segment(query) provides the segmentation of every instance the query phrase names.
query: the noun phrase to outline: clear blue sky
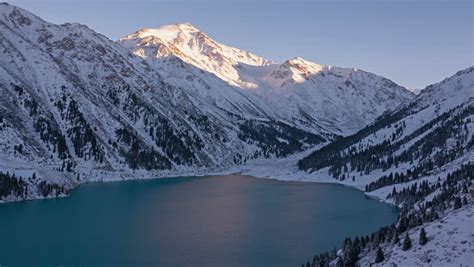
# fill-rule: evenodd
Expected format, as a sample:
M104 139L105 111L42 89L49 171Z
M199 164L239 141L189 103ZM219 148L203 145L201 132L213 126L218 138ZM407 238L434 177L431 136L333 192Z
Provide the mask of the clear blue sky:
M318 63L345 67L355 67L382 75L404 86L411 88L423 88L429 84L438 82L459 70L474 65L474 21L474 1L407 1L298 1L234 1L230 0L218 1L182 1L68 0L13 0L8 2L29 10L47 20L55 23L74 22L82 23L114 40L145 27L151 28L173 23L189 22L219 42L247 50L272 60L280 62L292 57L299 56Z

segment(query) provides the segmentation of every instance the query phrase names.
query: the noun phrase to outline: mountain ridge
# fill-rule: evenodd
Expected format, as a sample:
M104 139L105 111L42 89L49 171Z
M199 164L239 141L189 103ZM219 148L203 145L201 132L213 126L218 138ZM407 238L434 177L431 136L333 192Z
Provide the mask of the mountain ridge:
M389 80L371 73L354 69L325 66L296 57L279 64L239 49L220 44L190 24L173 24L154 29L141 30L120 39L118 43L130 50L131 54L141 57L153 67L166 73L166 67L171 72L170 76L175 75L167 62L179 59L203 71L200 75L203 81L214 82L216 76L220 81L214 83L220 83L219 87L225 87L222 82L227 83L224 93L235 91L244 95L250 101L263 109L266 114L282 119L319 134L347 135L364 126L387 110L392 109L414 97L413 93ZM212 98L220 93L210 91L208 97ZM186 75L180 79L185 82L190 77ZM308 118L300 123L300 118ZM206 88L195 90L205 91ZM350 112L345 109L352 108Z

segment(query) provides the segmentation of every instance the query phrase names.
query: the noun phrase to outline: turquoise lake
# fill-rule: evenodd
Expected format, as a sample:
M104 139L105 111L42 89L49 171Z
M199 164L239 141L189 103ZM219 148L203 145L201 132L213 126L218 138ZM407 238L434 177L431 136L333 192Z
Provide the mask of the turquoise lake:
M398 216L397 209L366 196L358 190L334 184L287 182L236 175L195 178L171 178L150 180L86 184L74 190L68 198L20 202L0 205L0 266L148 266L299 266L316 254L339 246L345 237L371 233L380 227L394 222Z

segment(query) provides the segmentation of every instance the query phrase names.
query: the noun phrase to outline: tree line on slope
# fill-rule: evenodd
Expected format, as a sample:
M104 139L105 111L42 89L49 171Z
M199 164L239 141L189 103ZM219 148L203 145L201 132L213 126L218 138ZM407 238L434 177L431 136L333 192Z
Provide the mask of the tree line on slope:
M23 197L28 194L28 186L26 182L20 177L19 178L15 176L15 174L6 173L0 172L0 200L10 196L14 196L19 198Z
M10 174L9 172L0 172L0 201L8 198L25 199L32 190L37 190L40 196L45 197L57 197L62 195L66 195L68 191L63 185L59 185L54 183L49 183L45 181L38 181L35 173L30 177L25 180L23 177L19 177L14 174ZM28 184L27 179L29 182Z
M349 173L354 171L362 175L370 174L374 170L380 169L384 171L392 167L397 167L404 162L412 164L417 160L423 167L413 171L410 175L425 174L436 167L442 166L463 154L467 150L471 149L473 145L472 139L468 141L469 131L466 125L471 122L469 116L474 115L474 106L470 105L466 108L458 107L444 113L395 143L396 136L400 135L404 128L403 122L396 124L396 128L391 138L386 139L377 145L354 145L367 135L361 135L368 130L365 129L354 135L337 140L299 161L297 166L303 170L318 170L325 167L329 167L328 171L334 178L342 180L349 178ZM395 154L400 148L420 136L422 136L401 153ZM453 147L448 148L446 144L452 137L457 140ZM384 117L374 125L378 125L382 122ZM431 128L435 128L423 136ZM371 130L375 126L368 126ZM390 124L384 127L392 127ZM414 177L402 177L410 179Z
M265 157L269 157L273 155L277 157L283 157L302 150L305 145L315 145L324 142L324 138L318 135L304 131L281 122L277 121L269 121L247 120L239 125L239 131L238 138L250 144L256 144L261 150L255 152L252 158Z

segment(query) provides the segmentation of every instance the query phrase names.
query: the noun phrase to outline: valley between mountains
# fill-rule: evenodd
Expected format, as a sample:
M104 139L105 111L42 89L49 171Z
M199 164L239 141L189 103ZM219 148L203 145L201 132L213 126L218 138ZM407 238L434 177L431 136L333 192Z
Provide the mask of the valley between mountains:
M248 52L221 44L188 23L169 25L154 29L141 29L114 42L84 25L73 23L58 25L50 23L23 9L3 3L0 11L0 202L67 196L70 189L87 182L240 172L264 178L340 183L363 190L366 194L398 206L401 211L399 221L368 237L346 240L339 252L314 255L314 259L302 259L306 266L367 265L374 262L379 247L384 250L385 258L381 265L397 264L401 266L426 265L440 266L470 264L474 262L474 218L473 154L474 142L474 67L470 67L424 89L417 95L389 79L358 69L321 65L297 57L281 63L274 62ZM397 235L402 241L409 234L413 239L413 248L404 250L394 240ZM418 245L418 235L421 228L427 229L428 244Z

